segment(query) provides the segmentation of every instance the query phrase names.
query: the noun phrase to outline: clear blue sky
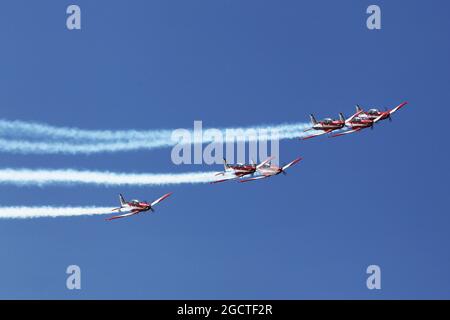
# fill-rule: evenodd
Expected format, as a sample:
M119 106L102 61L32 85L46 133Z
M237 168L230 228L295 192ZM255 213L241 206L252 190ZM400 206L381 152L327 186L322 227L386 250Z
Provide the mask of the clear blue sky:
M163 1L2 1L0 18L1 60L0 85L0 117L91 129L121 129L192 128L193 120L203 120L205 127L220 127L304 121L312 111L319 117L336 116L340 110L349 116L356 105L392 107L406 99L411 103L394 116L394 121L381 123L376 129L332 140L325 137L304 141L282 141L281 154L285 161L300 155L306 159L287 176L254 183L141 188L65 187L0 187L0 205L115 206L118 193L149 200L171 190L175 193L154 214L108 223L101 217L90 217L0 221L0 298L269 298L450 298L450 217L448 207L448 135L450 64L448 1L234 1L215 0ZM170 160L170 148L156 151L88 156L0 155L0 167L65 168L135 172L163 172L220 169L198 166L175 167ZM82 31L68 31L65 26L66 7L73 2L82 7ZM382 10L382 31L369 31L365 25L367 5L378 3ZM82 291L67 291L65 268L72 263L82 268ZM376 264L382 268L382 291L369 291L366 287L366 266Z

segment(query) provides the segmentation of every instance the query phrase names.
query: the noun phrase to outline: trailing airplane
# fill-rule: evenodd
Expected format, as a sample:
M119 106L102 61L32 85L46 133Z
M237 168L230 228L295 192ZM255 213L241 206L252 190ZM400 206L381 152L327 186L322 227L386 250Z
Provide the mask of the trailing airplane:
M350 129L337 134L332 135L331 137L336 137L356 132L366 128L373 128L374 123L373 120L367 118L363 118L359 117L359 114L363 111L359 111L353 115L348 119L345 122L345 126L349 128L351 128Z
M296 164L302 160L303 158L300 157L296 159L281 167L278 166L271 163L272 158L268 159L259 166L256 171L253 175L253 177L246 179L238 181L240 182L247 182L262 179L271 177L277 175L281 173L285 175L287 174L285 170Z
M212 184L217 183L238 179L251 175L255 173L257 169L264 165L267 162L272 158L268 158L268 159L264 161L257 165L253 162L253 160L251 164L228 164L226 160L227 159L223 159L224 163L224 171L216 173L215 176L221 176L224 178L222 179L211 182Z
M148 211L154 212L154 206L168 197L172 194L172 192L166 194L154 201L150 203L146 201L132 200L127 203L121 193L119 196L120 203L120 207L114 209L111 211L116 211L121 212L126 211L127 213L120 215L114 216L106 219L108 221L121 218L127 217Z
M300 139L304 140L330 133L333 131L338 130L344 128L346 120L345 119L342 113L339 113L339 119L337 120L330 118L326 118L318 122L312 113L310 116L312 127L308 129L304 130L304 132L311 131L309 130L323 131L316 134L314 134Z

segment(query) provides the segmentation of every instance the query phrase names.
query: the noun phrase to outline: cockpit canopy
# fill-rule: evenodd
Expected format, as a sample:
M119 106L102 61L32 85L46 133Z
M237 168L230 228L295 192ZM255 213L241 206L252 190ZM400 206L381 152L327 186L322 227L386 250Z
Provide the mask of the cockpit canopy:
M371 109L367 112L370 114L378 114L379 112L379 110L375 108Z
M131 203L135 204L139 204L141 202L139 200L133 199L135 200L131 200Z
M333 121L334 120L330 118L327 118L323 119L323 122L326 123L332 123Z

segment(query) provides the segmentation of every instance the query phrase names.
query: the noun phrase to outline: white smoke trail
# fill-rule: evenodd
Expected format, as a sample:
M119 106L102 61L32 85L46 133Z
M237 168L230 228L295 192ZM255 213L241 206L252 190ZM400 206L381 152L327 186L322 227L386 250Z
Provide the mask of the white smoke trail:
M36 186L59 185L68 185L89 184L107 186L124 186L128 185L139 186L156 186L167 185L190 184L207 183L213 181L215 172L203 172L181 173L175 174L171 173L163 174L143 174L104 172L98 171L81 171L69 169L60 170L8 169L0 169L0 185L9 184L19 186Z
M175 145L175 143L169 143L167 139L162 139L158 141L140 141L120 142L100 143L80 144L76 144L64 142L35 142L19 140L10 140L0 139L0 151L9 153L28 154L92 154L97 153L142 150L149 150L157 148L168 147Z
M113 213L112 208L100 207L51 207L47 206L39 207L27 207L20 206L16 207L0 207L0 219L25 219L29 218L60 217L67 217L91 215L104 215Z
M0 135L26 137L35 139L41 137L57 140L66 139L84 141L88 140L97 141L140 140L151 141L170 138L173 130L149 130L145 131L131 130L121 130L117 131L105 130L85 130L76 128L56 127L38 123L31 122L15 121L0 120ZM263 130L267 130L271 131L276 130L280 132L289 131L295 131L298 133L310 125L306 123L297 123L295 124L286 124L248 127L242 128L225 128L219 129L220 131L233 130L244 130L253 129L257 131Z
M57 127L39 123L32 122L0 120L0 135L30 138L37 138L42 137L47 139L62 140L60 139L87 141L85 140L101 141L114 140L112 141L123 140L146 140L159 139L162 137L170 137L172 130L149 130L145 131L131 130L120 130L116 131L108 130L85 130L77 128L61 127Z
M0 152L31 154L89 154L109 152L144 150L174 146L180 142L172 139L172 130L138 131L93 131L70 128L58 128L45 125L15 121L11 122L0 120L0 134L5 137L9 137L13 139L0 139ZM271 140L271 134L276 133L277 139L293 139L305 136L304 130L310 125L303 123L295 124L282 124L274 126L261 126L242 128L219 129L223 137L222 143L232 143L236 141L242 141L251 142L265 140ZM227 132L256 132L256 135L228 135ZM208 129L204 129L202 143L210 143L215 141L211 138L204 135ZM194 131L189 131L192 137L194 137ZM17 140L18 136L22 140Z

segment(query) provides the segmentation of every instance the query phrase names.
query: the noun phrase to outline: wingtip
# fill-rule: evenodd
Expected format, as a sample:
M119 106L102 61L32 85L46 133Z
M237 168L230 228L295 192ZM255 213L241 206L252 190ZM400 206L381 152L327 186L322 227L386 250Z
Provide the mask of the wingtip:
M164 199L167 198L173 194L173 192L168 192L170 193L166 193L163 197Z

